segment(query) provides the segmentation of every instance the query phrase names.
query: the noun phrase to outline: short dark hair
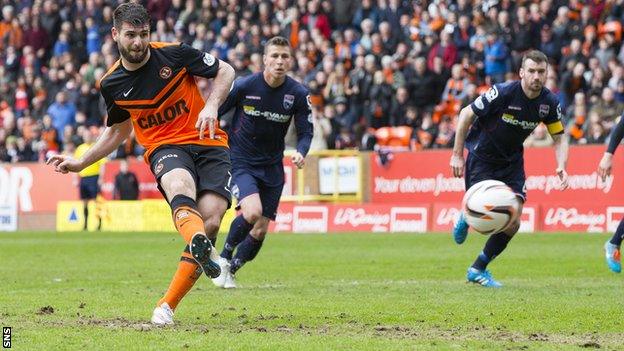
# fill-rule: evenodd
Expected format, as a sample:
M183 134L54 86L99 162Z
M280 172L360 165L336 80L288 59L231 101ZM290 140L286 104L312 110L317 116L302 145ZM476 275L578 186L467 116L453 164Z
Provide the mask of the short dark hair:
M146 9L140 4L136 3L123 3L118 6L114 11L113 16L113 26L119 30L124 22L129 24L135 27L139 27L149 25L151 20L150 16Z
M522 59L522 66L524 66L525 61L530 59L531 60L539 64L540 63L544 62L548 64L549 62L547 56L542 52L538 50L531 50L524 55Z
M289 41L285 38L280 36L277 36L273 37L267 41L264 47L264 53L266 53L268 47L271 46L285 46L289 48L291 47Z

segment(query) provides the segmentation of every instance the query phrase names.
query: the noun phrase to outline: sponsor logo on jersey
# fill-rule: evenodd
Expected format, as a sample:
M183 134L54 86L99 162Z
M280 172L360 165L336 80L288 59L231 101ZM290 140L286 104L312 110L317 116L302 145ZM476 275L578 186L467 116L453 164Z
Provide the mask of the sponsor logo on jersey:
M286 94L285 93L283 101L283 105L284 109L289 110L293 106L295 98L294 95Z
M244 105L243 110L246 115L257 117L263 117L268 120L271 121L285 123L290 121L291 115L287 115L274 112L256 110L254 106Z
M544 118L548 116L548 114L550 111L550 106L546 104L540 104L539 107L539 111L538 111L540 118Z
M523 129L533 130L534 129L539 125L539 122L521 121L517 119L516 118L516 117L510 114L504 113L501 118L504 122L515 126L519 126Z
M520 111L522 110L522 108L517 106L510 105L509 104L508 109Z
M159 76L163 79L167 79L171 77L172 73L172 69L170 67L166 66L165 66L161 68L159 72Z
M247 99L254 100L261 100L261 97L260 96L248 95L244 97Z
M167 123L173 120L184 113L189 113L190 109L187 107L186 102L182 99L181 99L171 105L167 106L162 110L150 115L141 117L137 119L137 123L141 129L147 129Z

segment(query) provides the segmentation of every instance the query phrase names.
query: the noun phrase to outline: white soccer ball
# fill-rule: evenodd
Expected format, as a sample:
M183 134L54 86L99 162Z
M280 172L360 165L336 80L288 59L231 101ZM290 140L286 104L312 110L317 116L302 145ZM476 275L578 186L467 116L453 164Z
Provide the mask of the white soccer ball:
M490 235L503 231L516 221L520 214L520 209L521 203L512 189L503 182L495 180L485 180L473 185L465 194L462 203L463 212L466 220L469 225L478 232L485 235Z

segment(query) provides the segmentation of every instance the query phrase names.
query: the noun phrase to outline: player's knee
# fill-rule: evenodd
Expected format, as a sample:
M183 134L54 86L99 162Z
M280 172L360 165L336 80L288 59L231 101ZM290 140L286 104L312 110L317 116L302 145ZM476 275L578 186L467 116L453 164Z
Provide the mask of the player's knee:
M187 182L181 179L175 179L170 182L169 181L168 187L169 193L174 194L182 194L186 195L189 191Z
M205 233L210 237L218 232L220 225L221 219L219 216L213 215L214 216L209 216L205 218L204 219L204 225Z
M251 224L255 224L262 217L262 213L261 208L255 208L245 211L243 214L243 216L247 222Z
M520 227L520 221L518 220L511 224L504 232L505 234L511 237L515 235L518 231Z
M260 240L260 241L264 240L265 237L267 233L267 229L263 228L259 228L257 229L253 229L250 233L256 240Z

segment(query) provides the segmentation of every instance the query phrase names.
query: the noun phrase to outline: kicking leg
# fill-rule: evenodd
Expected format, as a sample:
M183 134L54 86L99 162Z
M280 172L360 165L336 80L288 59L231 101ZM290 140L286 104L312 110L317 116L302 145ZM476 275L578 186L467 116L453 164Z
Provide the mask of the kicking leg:
M205 233L203 218L199 211L195 198L196 189L194 179L187 170L180 168L176 168L163 175L160 179L160 184L168 199L172 210L173 218L176 228L190 248L190 253L195 260L209 277L215 277L219 275L220 271L218 263L211 260L210 257L212 247Z

